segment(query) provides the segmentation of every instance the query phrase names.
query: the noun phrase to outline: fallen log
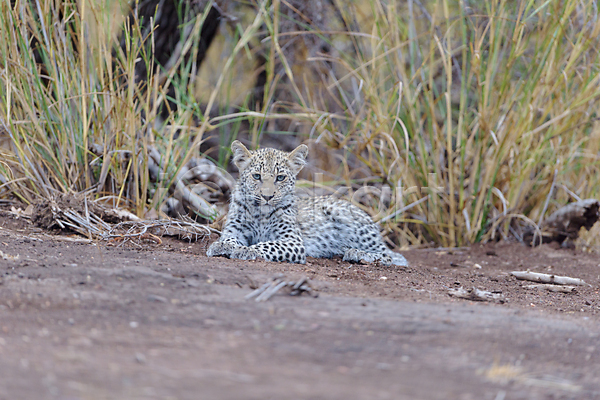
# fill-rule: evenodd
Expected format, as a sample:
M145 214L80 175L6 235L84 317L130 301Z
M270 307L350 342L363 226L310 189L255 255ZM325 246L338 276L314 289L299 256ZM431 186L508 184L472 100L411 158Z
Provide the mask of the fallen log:
M541 235L537 234L535 229L531 228L524 232L523 239L526 244L533 246L554 241L562 243L566 240L574 240L578 237L580 229L583 227L588 230L598 221L599 217L600 202L595 199L587 199L571 203L559 209L552 214L540 225Z

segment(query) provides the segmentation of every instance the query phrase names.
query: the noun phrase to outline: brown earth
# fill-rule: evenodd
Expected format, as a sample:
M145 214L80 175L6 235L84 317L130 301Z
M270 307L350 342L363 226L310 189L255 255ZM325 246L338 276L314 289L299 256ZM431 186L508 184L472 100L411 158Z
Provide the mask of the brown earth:
M73 237L55 236L2 212L0 224L0 400L27 399L425 399L600 399L600 259L595 255L545 245L532 249L516 243L499 243L452 250L414 250L403 252L411 264L410 268L391 268L372 265L351 265L340 260L310 260L306 265L205 258L206 243L189 243L167 238L160 244L128 245L72 242ZM306 275L320 296L278 294L265 303L243 299L248 292L280 272L293 281ZM528 270L582 278L591 286L579 286L574 293L553 293L524 287L530 285L509 275L510 270ZM448 296L449 288L483 289L503 296L502 303L473 302Z

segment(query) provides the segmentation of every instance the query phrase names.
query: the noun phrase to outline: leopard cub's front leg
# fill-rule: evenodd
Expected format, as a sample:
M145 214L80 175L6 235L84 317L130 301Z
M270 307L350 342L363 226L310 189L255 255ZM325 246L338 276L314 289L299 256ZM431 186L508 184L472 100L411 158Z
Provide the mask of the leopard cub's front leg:
M306 264L306 257L304 245L301 241L288 240L284 241L280 240L275 241L263 242L250 246L250 249L257 251L261 254L261 257L269 261L284 262Z
M233 259L248 260L254 260L258 258L266 258L261 251L253 246L246 246L241 244L235 239L230 238L228 239L218 240L211 244L206 253L208 257L221 256Z

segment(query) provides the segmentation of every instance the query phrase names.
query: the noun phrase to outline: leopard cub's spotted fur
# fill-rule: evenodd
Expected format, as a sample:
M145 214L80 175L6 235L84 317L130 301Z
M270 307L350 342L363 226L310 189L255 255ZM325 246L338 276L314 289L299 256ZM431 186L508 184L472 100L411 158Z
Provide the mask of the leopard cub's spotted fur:
M346 262L379 262L386 265L407 266L407 261L403 256L389 250L382 241L377 224L365 212L348 202L330 197L298 197L295 192L296 176L305 164L308 148L302 144L290 153L268 148L250 151L238 141L232 143L233 161L241 172L232 196L229 212L221 237L208 248L208 257L219 256L245 260L261 258L272 261L284 261L304 264L307 257L329 258L341 254Z

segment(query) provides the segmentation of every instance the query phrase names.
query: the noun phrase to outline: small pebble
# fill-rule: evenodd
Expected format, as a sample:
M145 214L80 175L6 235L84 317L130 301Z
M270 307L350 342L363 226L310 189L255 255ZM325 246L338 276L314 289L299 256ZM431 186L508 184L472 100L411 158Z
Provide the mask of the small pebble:
M139 352L135 354L135 358L136 362L141 363L139 364L144 364L146 362L146 358L144 354Z
M187 280L186 282L188 286L193 287L199 287L200 285L200 283L196 280Z
M151 302L155 302L166 303L169 301L164 297L156 295L148 295L147 300Z

